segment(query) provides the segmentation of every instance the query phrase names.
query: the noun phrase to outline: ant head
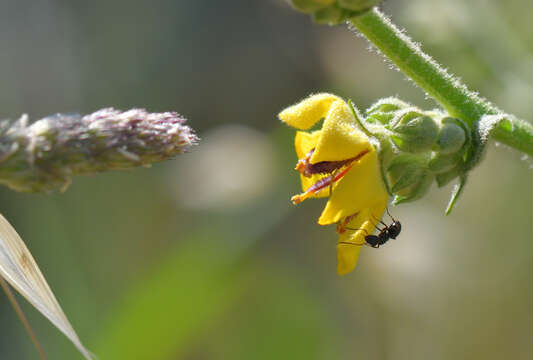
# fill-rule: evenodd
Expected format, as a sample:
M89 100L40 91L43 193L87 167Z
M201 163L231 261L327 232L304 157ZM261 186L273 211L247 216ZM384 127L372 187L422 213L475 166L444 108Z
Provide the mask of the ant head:
M402 227L400 222L396 220L394 220L392 224L388 227L388 231L389 235L392 239L394 239L400 234L401 230Z

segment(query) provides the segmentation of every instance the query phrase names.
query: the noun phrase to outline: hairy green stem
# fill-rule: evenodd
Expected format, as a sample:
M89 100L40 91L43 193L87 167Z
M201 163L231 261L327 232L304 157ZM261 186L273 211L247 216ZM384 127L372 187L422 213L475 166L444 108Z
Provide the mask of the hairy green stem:
M377 8L364 14L350 19L350 23L374 45L385 56L401 71L433 98L451 115L461 119L474 128L483 115L504 114L499 109L469 90L460 80L451 75L428 55L423 52L420 47L401 31L385 16ZM505 116L506 121L498 123L492 134L494 140L501 142L523 152L533 155L533 126L528 122L509 116Z

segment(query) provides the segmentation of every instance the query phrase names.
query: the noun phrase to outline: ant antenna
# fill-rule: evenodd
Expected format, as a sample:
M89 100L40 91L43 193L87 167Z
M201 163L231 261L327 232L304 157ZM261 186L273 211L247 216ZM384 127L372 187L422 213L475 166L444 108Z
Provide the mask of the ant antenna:
M390 216L393 221L398 221L393 217L392 216L389 212L388 207L386 207L386 211L389 216Z

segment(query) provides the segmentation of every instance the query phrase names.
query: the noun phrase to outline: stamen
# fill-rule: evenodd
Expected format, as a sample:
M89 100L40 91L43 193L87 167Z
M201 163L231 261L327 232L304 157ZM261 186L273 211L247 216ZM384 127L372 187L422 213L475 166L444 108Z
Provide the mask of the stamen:
M318 174L331 173L336 170L352 162L356 158L350 158L350 159L339 161L326 161L320 162L313 164L308 164L305 172L311 175L314 174Z
M314 151L313 148L306 156L305 158L298 161L296 168L301 174L307 177L310 176L310 167L319 164L333 164L338 167L332 169L330 173L346 165L347 165L343 170L326 177L321 178L311 186L304 193L293 196L291 200L294 205L298 204L327 187L336 182L346 175L346 174L358 160L369 152L369 148L364 150L356 156L348 160L327 162L321 162L314 165L308 162ZM338 165L342 163L342 166Z
M307 165L306 163L306 159L299 159L295 168L299 173L305 176L308 176L306 175L305 174L305 169Z
M295 205L302 202L314 194L327 187L333 182L333 183L339 180L346 175L346 174L353 166L356 162L353 162L343 170L335 175L331 175L320 179L315 183L309 187L307 191L301 194L296 195L291 198L292 203Z
M316 183L309 187L307 191L301 194L296 195L291 198L292 203L295 205L302 202L314 194L318 192L322 189L330 185L331 181L332 181L333 175L319 179Z
M314 174L330 174L335 171L350 163L359 159L370 151L367 149L363 151L356 156L345 160L335 161L322 161L314 164L310 163L310 159L313 154L315 149L310 150L303 159L299 159L297 164L295 168L299 173L306 177L310 177Z
M310 177L312 175L308 172L308 168L310 164L309 161L314 152L315 149L313 147L306 155L304 159L299 159L297 164L295 168L299 173L306 177Z

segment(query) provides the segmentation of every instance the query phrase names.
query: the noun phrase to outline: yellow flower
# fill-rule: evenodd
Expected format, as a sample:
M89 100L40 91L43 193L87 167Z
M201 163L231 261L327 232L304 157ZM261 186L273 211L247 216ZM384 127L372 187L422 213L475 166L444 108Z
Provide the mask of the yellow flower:
M298 131L295 140L295 146L299 161L296 168L301 174L303 193L292 197L293 203L297 204L310 197L330 197L318 221L320 225L336 224L339 237L337 247L338 269L339 276L354 270L362 246L365 242L365 236L374 233L375 224L382 216L387 204L388 196L381 174L376 150L369 137L358 128L357 122L348 104L337 96L326 93L313 95L297 104L286 109L279 114L279 118L287 124L300 130L307 130L324 117L321 130L310 132Z

